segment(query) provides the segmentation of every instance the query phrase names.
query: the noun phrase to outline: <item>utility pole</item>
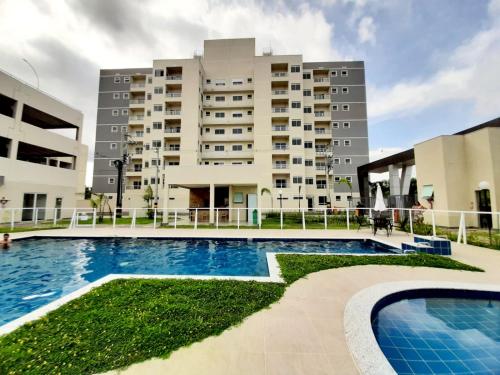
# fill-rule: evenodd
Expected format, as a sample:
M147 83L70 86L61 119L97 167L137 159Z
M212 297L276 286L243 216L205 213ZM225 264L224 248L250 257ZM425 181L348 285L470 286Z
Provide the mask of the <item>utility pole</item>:
M332 208L332 197L329 186L329 179L330 171L334 172L333 171L334 160L333 159L333 147L329 147L329 148L325 150L325 165L326 181L326 185L328 200L330 204L330 208ZM333 183L332 185L332 191L333 189Z
M159 175L159 164L160 160L159 155L159 149L157 146L155 149L156 157L157 161L156 162L156 170L155 189L155 196L154 207L157 208L158 208L159 197L158 193Z
M122 153L121 159L114 160L114 165L117 169L118 173L117 180L118 178L117 184L117 188L116 215L118 218L122 218L123 184L123 171L124 167L128 164L128 144L133 144L136 142L129 142L128 139L129 136L127 132L123 134L124 140L120 143L121 155ZM125 149L123 146L125 142Z

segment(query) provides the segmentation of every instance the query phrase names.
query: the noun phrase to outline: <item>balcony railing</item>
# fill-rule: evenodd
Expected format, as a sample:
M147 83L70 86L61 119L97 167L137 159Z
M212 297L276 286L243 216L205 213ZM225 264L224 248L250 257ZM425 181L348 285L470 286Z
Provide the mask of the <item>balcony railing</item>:
M329 99L330 97L330 95L326 94L316 94L315 96L314 94L314 99L319 100Z
M138 131L134 133L132 133L132 136L138 138L142 138L144 136L144 132L140 131L142 132L138 132Z
M286 90L273 90L272 93L272 95L285 95L289 92Z
M141 185L129 185L125 187L127 188L125 189L130 190L139 190L141 189Z
M272 110L273 113L284 113L288 112L288 108L286 107L273 107Z
M180 145L169 145L164 147L164 151L180 151Z
M315 111L314 113L315 117L325 117L325 111Z
M166 80L172 80L176 81L178 80L182 80L182 75L168 75L164 78L166 78Z
M288 188L288 184L284 183L286 184L281 183L279 184L274 184L274 188L283 189Z
M181 115L181 110L165 110L165 115Z
M285 164L278 163L274 163L273 165L273 169L288 169L288 164L284 163Z
M327 77L323 77L321 78L314 78L314 81L315 83L330 82L330 79Z
M318 189L326 189L326 184L317 184L316 187Z
M286 72L272 72L272 77L285 77L289 74Z
M274 144L273 146L273 150L287 150L289 148L288 145L284 144L286 145L278 144Z
M288 129L289 129L287 125L274 125L276 126L272 126L272 131L280 131L278 132L284 131L288 131Z
M144 115L129 115L129 121L139 121L144 120Z
M145 83L131 83L130 86L131 89L138 88L143 88L145 87Z
M166 133L180 133L181 131L181 129L179 128L165 128L164 131Z
M323 171L325 171L326 165L322 164L316 164L316 170Z
M315 134L331 134L331 131L329 129L319 128L317 129L315 129Z
M316 154L324 155L327 151L327 149L325 148L316 148L315 150Z
M136 168L130 168L126 170L129 172L142 172L142 168L138 167L140 168L134 167Z
M143 104L145 103L145 99L130 99L129 104Z
M169 98L181 97L182 93L180 92L168 92L164 94L166 95L165 96Z

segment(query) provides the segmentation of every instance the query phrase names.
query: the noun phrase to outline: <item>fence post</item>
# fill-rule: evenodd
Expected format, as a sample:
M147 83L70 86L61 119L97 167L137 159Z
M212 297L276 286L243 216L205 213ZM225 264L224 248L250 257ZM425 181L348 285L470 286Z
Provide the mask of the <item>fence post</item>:
M457 237L457 243L460 243L462 239L463 232L464 218L463 212L461 212L460 217L459 223L459 227Z
M237 229L240 229L240 208L237 208Z
M466 224L465 215L462 211L463 216L464 214L463 221L463 243L467 245L467 239Z
M11 226L10 224L11 228L11 232L14 228L15 216L15 211L12 207L11 212Z
M156 229L157 215L157 210L158 209L154 208L154 212L153 225L153 229Z
M70 228L76 228L77 222L77 212L76 208L74 208L72 216L72 219L70 224Z
M174 229L178 228L177 227L177 209L174 209Z
M347 226L347 230L350 230L350 221L349 212L349 208L346 208L346 218Z
M392 222L394 226L395 220L395 208L391 208L391 212Z
M113 214L113 222L112 224L113 230L116 226L116 217L117 211L115 206Z
M302 211L302 229L304 230L306 229L305 216L305 212L303 208Z
M409 209L409 220L410 232L413 236L413 228L412 213L412 209Z
M38 222L38 208L34 208L34 225L37 226Z
M280 212L280 228L282 231L283 227L283 210L281 207Z
M432 225L433 237L437 236L436 235L436 231L435 216L434 210L432 210L431 213L432 221Z
M195 208L195 220L194 227L195 231L197 229L198 219L198 208Z
M258 212L258 224L260 230L262 227L262 215L261 208L259 207L257 208Z
M219 217L218 208L216 208L216 213L215 211L216 215L216 229L218 229L219 223Z
M327 227L327 209L325 206L324 211L324 228L326 231Z
M53 226L56 226L57 222L57 208L54 208L53 222Z
M131 223L131 228L134 229L135 229L136 221L136 213L137 209L135 208L134 207L133 212Z
M96 208L94 208L93 211L92 227L94 230L96 226Z

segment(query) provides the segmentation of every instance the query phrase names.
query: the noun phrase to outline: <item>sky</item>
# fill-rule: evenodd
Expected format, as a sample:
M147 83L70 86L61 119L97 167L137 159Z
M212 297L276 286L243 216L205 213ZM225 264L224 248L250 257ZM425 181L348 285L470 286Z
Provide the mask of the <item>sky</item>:
M449 134L500 116L500 0L271 0L248 0L242 1L220 0L201 1L187 0L141 0L0 0L0 68L31 84L36 84L34 73L22 59L27 59L35 68L40 78L40 89L81 110L84 114L83 142L89 146L87 185L91 184L95 131L99 68L151 67L153 58L188 58L202 51L203 39L256 37L257 55L270 46L275 54L303 54L304 61L365 60L369 133L370 159L374 160L411 147L416 143L443 134Z

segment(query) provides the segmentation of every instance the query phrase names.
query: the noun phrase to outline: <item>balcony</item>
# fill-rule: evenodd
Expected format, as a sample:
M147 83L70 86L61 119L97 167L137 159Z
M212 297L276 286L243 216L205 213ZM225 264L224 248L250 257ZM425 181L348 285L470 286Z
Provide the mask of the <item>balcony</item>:
M164 129L164 133L169 134L177 134L181 133L181 129L180 127L176 127L174 128L166 128Z
M315 104L329 104L330 102L330 95L328 94L315 94L314 97Z
M176 117L181 115L181 110L172 110L167 109L164 113L166 117Z
M166 75L165 77L166 81L181 81L182 79L182 75Z
M253 122L253 115L243 115L240 117L225 116L223 117L216 117L212 112L212 115L207 117L206 115L203 119L203 124L209 125L230 124L252 124ZM225 113L228 114L230 113Z
M253 158L253 150L245 150L239 151L227 150L221 151L207 150L202 151L202 158L207 159L244 159Z
M165 95L166 100L172 99L179 98L182 96L182 92L166 92Z
M277 114L283 113L287 113L289 109L286 107L273 107L272 109L272 113L279 113Z
M315 149L316 155L322 156L326 156L324 155L326 154L328 150L327 148L318 147Z
M145 83L131 83L130 86L130 90L133 91L144 91L145 89Z
M143 106L145 102L145 99L143 98L141 99L130 99L129 102L129 106Z
M318 78L314 78L314 86L329 86L330 84L330 79L327 77L316 77Z
M315 131L315 138L324 139L330 139L332 135L332 134L330 129L320 128L316 128Z
M275 132L285 132L289 130L289 127L286 125L273 125L272 127L272 131Z
M126 190L141 190L141 185L127 185L126 188Z
M273 169L278 169L282 170L290 168L288 167L290 166L286 163L274 163L273 165Z
M132 137L137 138L143 138L144 134L144 132L142 131L135 131L137 132L132 132L131 135Z
M272 72L271 74L272 78L281 78L286 77L288 76L288 72L284 71L279 71L277 72Z
M144 120L144 115L129 115L129 123L142 123Z
M279 143L281 144L273 144L272 148L274 152L275 151L286 151L290 148L289 147L287 144L283 144Z
M285 189L289 187L288 184L289 183L277 183L276 185L276 182L273 186L274 188L279 189Z
M174 145L167 145L164 147L164 151L168 152L172 151L170 152L176 152L180 151L180 145L176 145L178 144Z

